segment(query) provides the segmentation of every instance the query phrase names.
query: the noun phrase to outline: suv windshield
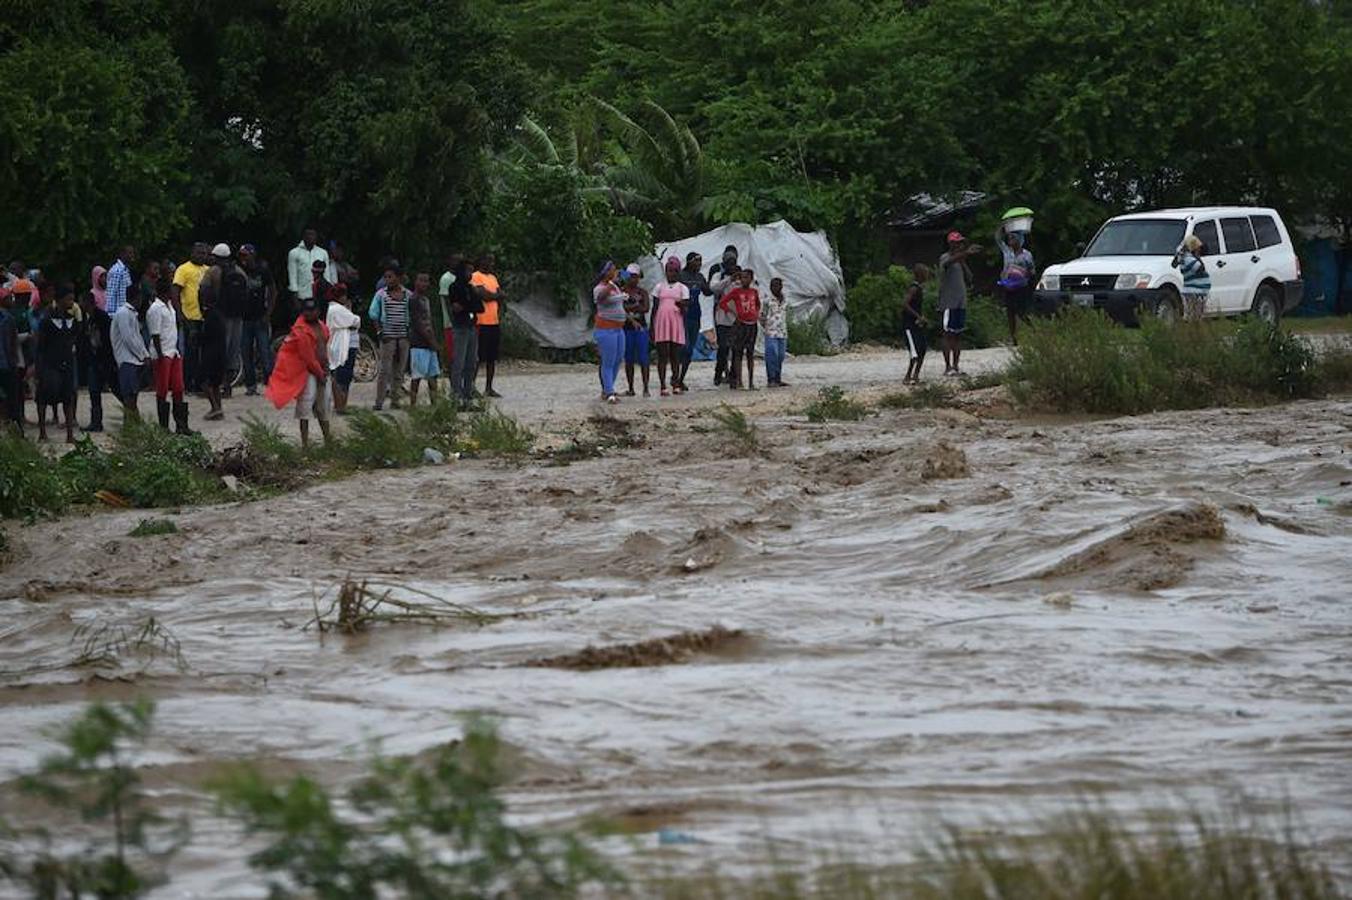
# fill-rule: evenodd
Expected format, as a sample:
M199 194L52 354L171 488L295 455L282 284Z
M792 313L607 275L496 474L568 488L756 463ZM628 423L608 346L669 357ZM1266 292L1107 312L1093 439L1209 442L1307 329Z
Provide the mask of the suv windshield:
M1173 256L1184 237L1186 223L1182 220L1168 219L1133 219L1112 221L1105 225L1084 253L1084 257L1121 256Z

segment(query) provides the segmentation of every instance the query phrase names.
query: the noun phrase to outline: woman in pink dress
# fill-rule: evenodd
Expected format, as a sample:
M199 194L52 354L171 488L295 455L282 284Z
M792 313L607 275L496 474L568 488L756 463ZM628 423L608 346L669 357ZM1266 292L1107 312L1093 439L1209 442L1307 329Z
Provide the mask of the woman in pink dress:
M667 385L667 373L669 365L674 383L679 372L680 358L685 341L684 313L689 304L689 289L678 280L681 268L680 260L672 255L665 263L665 281L657 286L651 294L654 305L652 328L652 339L656 345L661 396L669 396ZM684 389L678 385L672 388L678 393L683 393Z

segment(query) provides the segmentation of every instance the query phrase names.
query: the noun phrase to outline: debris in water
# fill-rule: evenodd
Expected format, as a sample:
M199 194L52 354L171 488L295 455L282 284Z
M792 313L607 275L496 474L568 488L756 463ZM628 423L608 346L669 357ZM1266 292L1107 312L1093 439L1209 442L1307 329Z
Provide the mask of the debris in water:
M956 479L968 477L970 472L965 452L946 441L940 441L925 459L921 471L922 480Z
M503 620L527 618L543 612L490 613L445 599L408 586L347 579L341 583L336 597L325 612L319 612L317 599L314 617L304 628L315 627L321 632L334 631L351 634L364 630L374 624L387 623L447 624L461 622L484 625ZM416 600L405 599L394 595L396 589L417 596Z
M611 668L650 667L684 662L695 654L715 651L744 638L745 632L717 625L703 631L688 631L635 643L595 647L588 646L579 652L531 660L524 664L529 667L573 669L583 671Z
M1075 602L1073 594L1066 592L1058 592L1043 598L1043 603L1052 606L1059 608L1066 609L1073 607Z

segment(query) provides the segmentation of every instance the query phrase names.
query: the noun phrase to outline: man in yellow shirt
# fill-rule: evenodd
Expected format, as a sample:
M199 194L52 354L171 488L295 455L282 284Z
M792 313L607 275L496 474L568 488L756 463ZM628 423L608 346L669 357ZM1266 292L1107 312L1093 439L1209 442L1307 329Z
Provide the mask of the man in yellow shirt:
M471 285L483 300L483 312L478 315L478 361L484 364L486 372L485 396L491 398L501 397L493 388L496 366L499 357L501 340L501 305L505 300L495 273L496 263L493 254L484 254L479 260L470 280Z
M197 242L192 247L190 260L177 266L174 272L171 290L171 298L179 319L184 370L184 380L188 392L197 390L198 351L203 320L199 299L199 289L203 278L209 268L206 264L209 247L203 242Z

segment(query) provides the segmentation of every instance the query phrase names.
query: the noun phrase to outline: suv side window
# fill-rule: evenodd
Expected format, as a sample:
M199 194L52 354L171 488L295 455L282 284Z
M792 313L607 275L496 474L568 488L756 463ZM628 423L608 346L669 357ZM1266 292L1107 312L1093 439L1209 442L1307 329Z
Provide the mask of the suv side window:
M1215 220L1209 220L1195 224L1193 234L1203 242L1203 257L1208 257L1220 254L1220 247L1217 235L1217 228Z
M1255 243L1252 230L1248 218L1225 218L1221 220L1221 227L1226 246L1226 252L1230 254L1248 252L1255 249Z
M1249 217L1255 234L1257 249L1280 245L1282 241L1280 232L1272 217L1263 215L1258 215Z

